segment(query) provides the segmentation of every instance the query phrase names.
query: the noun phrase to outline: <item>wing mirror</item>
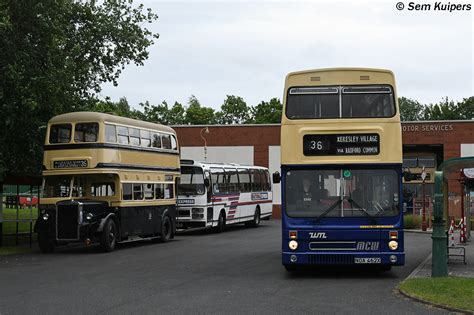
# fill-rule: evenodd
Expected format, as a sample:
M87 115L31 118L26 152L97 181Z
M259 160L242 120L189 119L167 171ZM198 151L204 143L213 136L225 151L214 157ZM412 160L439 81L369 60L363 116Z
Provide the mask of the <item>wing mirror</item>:
M276 172L272 174L273 183L276 184L280 183L281 181L281 176L279 172L277 170Z

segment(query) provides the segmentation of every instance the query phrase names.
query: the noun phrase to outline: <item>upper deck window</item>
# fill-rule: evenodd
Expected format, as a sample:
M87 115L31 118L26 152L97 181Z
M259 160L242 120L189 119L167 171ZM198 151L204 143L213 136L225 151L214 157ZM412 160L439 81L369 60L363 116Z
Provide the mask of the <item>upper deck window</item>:
M52 125L50 128L49 143L69 143L71 139L72 128L71 124L59 124L55 125Z
M114 143L117 142L116 127L115 125L105 124L105 141Z
M140 144L140 130L135 128L129 128L129 132L130 144L139 146Z
M339 118L359 118L392 117L395 113L395 107L393 91L391 87L387 85L381 86L349 86L327 87L308 87L290 88L288 94L286 108L286 114L289 119L306 119Z
M79 123L75 125L74 141L77 142L97 142L98 137L99 125L98 123Z
M172 147L171 136L167 134L162 134L162 143L163 149L172 149Z
M127 127L117 126L118 139L120 144L129 144L129 136L128 129Z
M151 147L151 132L146 130L140 130L141 144L141 146L147 147Z

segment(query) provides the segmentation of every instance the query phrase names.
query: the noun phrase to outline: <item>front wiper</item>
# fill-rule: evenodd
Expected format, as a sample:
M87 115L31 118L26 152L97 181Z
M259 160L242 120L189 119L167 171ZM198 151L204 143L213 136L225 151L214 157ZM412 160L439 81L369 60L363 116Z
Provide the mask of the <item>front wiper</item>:
M318 221L323 217L325 216L339 205L341 204L342 200L340 199L332 205L316 218L316 221Z
M375 222L374 216L369 213L354 200L350 197L346 200L348 200L351 205L351 206L355 205L357 210L358 210L371 219L372 222ZM377 211L376 215L378 213Z

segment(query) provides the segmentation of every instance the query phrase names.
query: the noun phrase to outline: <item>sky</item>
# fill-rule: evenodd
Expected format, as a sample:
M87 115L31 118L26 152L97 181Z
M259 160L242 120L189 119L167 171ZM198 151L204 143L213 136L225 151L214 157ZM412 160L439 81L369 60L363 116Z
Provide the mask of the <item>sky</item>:
M140 102L148 101L152 104L158 104L165 100L171 105L176 101L185 104L191 95L195 95L203 106L219 109L227 95L239 95L251 106L275 97L282 98L286 73L301 70L334 67L356 67L385 68L394 71L397 81L398 95L414 99L426 104L439 102L444 96L457 101L473 95L474 58L473 53L474 3L470 11L434 11L434 1L401 1L406 6L402 11L396 8L397 0L373 0L351 1L339 0L287 1L188 1L135 0L151 8L160 18L148 27L161 36L149 50L149 57L143 66L129 65L123 72L116 88L109 84L104 85L100 96L110 96L114 101L124 96L135 109ZM431 11L408 11L410 2L414 4L431 4ZM471 0L459 1L445 1L441 3L470 4Z

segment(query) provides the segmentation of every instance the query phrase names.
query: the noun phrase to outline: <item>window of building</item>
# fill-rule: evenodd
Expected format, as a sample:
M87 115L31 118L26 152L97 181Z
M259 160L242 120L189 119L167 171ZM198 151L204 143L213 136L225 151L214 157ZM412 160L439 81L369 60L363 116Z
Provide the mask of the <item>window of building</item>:
M58 124L56 125L52 125L50 128L49 143L69 143L71 139L71 134L72 128L71 124Z
M97 142L99 129L99 124L97 123L79 123L75 125L74 140L76 142Z
M105 124L105 141L108 142L115 143L117 142L116 127L115 125L107 124Z

